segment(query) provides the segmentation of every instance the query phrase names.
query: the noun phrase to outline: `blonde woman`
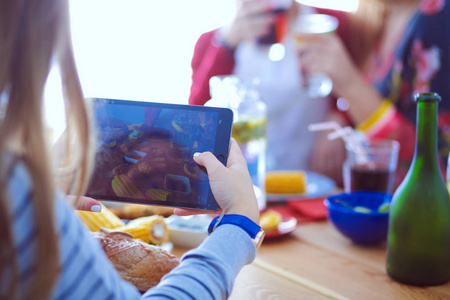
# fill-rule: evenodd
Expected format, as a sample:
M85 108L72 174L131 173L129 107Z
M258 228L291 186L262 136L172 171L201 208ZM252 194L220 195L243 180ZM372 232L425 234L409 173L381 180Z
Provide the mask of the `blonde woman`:
M143 296L130 284L121 279L107 259L98 243L94 241L77 218L71 205L67 203L65 194L82 195L89 181L92 153L92 141L88 109L85 105L73 57L68 18L68 0L19 0L15 1L0 1L0 96L6 100L6 110L0 124L0 299L96 299L183 298L217 299L229 296L234 279L241 267L254 259L256 248L246 227L220 223L203 245L186 255L177 269L162 281L168 284L155 287ZM223 218L234 217L245 219L247 223L256 226L259 221L259 213L250 178L236 142L232 141L228 166L224 167L210 152L196 155L194 159L208 170L214 195L226 214ZM46 138L43 117L43 88L53 61L58 66L61 74L67 123L66 143L62 156L51 155ZM86 202L77 204L89 208L96 203L92 198ZM177 210L181 214L190 214L185 210Z

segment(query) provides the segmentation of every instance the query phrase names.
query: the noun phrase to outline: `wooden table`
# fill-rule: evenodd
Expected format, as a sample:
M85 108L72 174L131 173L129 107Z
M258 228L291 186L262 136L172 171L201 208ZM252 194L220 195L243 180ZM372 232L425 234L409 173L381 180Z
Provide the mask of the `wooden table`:
M275 240L266 240L261 247L254 262L242 269L238 276L230 299L357 299L450 299L450 283L439 286L422 288L399 284L388 277L385 269L386 245L371 247L357 246L341 235L328 221L300 224L293 233ZM175 255L181 255L187 249L174 249Z

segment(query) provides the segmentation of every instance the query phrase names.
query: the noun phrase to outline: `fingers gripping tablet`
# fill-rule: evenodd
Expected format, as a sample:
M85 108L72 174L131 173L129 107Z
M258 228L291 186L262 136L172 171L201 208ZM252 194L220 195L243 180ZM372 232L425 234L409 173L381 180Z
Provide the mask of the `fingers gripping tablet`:
M224 108L109 99L91 98L94 110L94 120L96 128L97 148L94 173L86 195L101 200L108 200L210 210L217 210L219 207L211 192L207 175L193 160L193 153L198 152L210 151L226 166L230 142L233 115L231 110Z

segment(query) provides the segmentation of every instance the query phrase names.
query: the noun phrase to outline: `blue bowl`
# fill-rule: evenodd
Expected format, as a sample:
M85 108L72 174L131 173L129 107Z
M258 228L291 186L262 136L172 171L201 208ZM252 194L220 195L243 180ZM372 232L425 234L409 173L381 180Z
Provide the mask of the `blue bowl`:
M328 210L328 215L330 220L337 230L357 244L368 245L373 245L385 241L387 237L389 212L378 212L379 206L384 203L390 203L393 195L379 192L359 191L358 192L346 193L334 195L327 198L324 203ZM350 207L362 206L370 209L370 212L359 212Z

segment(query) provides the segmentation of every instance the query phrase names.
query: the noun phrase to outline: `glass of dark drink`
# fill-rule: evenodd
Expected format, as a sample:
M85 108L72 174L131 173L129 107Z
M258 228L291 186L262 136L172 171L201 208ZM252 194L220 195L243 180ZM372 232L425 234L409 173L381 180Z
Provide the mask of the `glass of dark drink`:
M259 37L257 41L261 45L266 45L270 46L270 45L278 43L282 43L283 40L287 33L288 20L287 19L287 12L292 3L292 0L271 0L267 2L271 4L272 8L273 9L266 13L273 15L274 21L270 26L269 31L266 35Z
M361 148L357 150L353 145L346 144L347 158L343 166L344 188L347 193L355 191L377 191L392 194L394 191L394 185L395 173L397 166L399 148L399 144L396 140L377 139L361 142ZM362 149L364 155L360 154Z

